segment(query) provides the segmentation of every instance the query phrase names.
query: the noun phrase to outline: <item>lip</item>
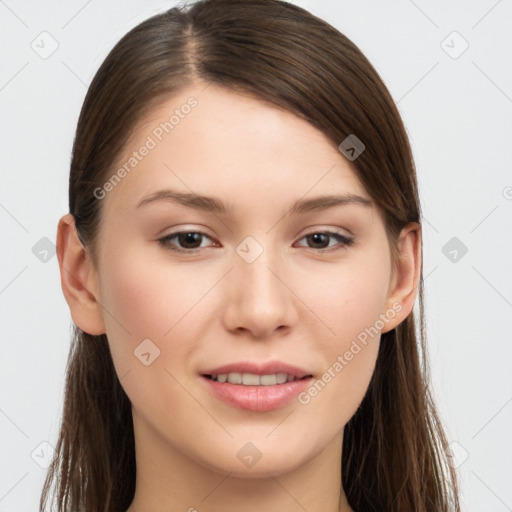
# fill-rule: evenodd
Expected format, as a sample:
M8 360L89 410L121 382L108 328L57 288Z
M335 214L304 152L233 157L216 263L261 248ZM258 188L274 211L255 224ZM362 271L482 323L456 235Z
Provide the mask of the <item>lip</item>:
M238 408L256 412L264 412L280 408L289 404L297 395L308 387L314 377L306 377L313 374L298 367L277 361L263 364L258 364L254 362L241 362L224 365L202 372L200 377L206 388L218 398L229 405ZM285 373L292 375L301 380L266 386L260 385L249 386L218 382L208 378L204 375L217 375L222 373L250 373L261 375L279 373Z
M244 362L237 362L223 365L209 370L201 371L201 375L215 375L227 373L250 373L260 375L279 373L286 373L300 379L308 375L312 375L312 373L297 366L295 366L279 361L273 361L259 364L252 361L248 361Z

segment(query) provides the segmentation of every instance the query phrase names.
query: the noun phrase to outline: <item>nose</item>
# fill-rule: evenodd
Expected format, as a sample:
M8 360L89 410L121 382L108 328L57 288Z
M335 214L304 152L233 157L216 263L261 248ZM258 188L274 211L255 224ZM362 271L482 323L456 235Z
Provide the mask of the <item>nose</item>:
M250 333L253 338L265 340L279 332L283 334L290 330L297 323L299 316L298 306L299 302L293 291L294 286L292 274L284 271L284 262L278 262L276 258L271 258L269 252L265 251L254 262L248 263L234 253L234 269L229 273L228 296L224 314L224 323L226 328L233 332L244 333Z

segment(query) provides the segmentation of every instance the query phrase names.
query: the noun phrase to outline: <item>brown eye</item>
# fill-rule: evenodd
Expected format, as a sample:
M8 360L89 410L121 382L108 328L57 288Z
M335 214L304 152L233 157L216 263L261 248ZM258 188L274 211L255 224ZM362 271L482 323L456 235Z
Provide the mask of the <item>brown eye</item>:
M212 240L205 234L200 232L188 231L178 232L172 233L158 240L161 245L175 252L194 252L199 248L206 246L201 244L205 239Z
M344 248L354 243L354 239L338 233L329 231L324 231L322 232L317 232L311 233L303 237L301 240L306 240L307 244L307 247L314 249L319 249L319 252L329 252Z

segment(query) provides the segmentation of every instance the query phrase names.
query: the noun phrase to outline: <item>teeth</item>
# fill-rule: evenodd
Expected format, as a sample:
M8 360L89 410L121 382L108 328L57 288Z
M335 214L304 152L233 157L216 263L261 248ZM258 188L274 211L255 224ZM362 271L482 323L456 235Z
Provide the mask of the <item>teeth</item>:
M243 375L240 373L229 373L227 376L227 381L232 384L242 384L243 382Z
M284 373L280 373L264 375L260 375L248 373L230 373L226 374L212 375L212 380L222 383L227 383L242 385L261 385L265 386L269 385L282 384L286 382L291 382L298 379L294 376Z
M263 375L259 377L259 383L262 385L273 385L277 384L277 375L273 374L274 375ZM244 382L245 384L245 379Z
M276 377L277 384L281 384L286 382L288 377L286 373L278 373L277 372Z

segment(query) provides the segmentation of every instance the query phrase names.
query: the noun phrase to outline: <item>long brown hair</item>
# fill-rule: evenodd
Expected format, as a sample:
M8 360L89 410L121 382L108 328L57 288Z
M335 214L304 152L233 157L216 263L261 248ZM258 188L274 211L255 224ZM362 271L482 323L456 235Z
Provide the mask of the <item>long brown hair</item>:
M380 77L356 45L329 24L298 7L280 0L200 0L187 7L176 7L148 19L130 31L114 47L94 77L80 113L73 150L69 186L69 209L75 220L80 241L93 257L101 218L101 203L93 193L112 173L114 165L137 122L160 101L164 101L197 80L219 84L294 113L318 128L336 147L352 133L365 144L365 150L352 164L355 173L383 213L391 249L395 255L397 235L408 222L422 223L415 168L408 138L395 104ZM382 335L375 371L364 399L344 430L341 481L350 504L357 512L459 512L456 472L450 463L447 442L429 390L429 369L426 355L423 298L423 281L421 276L419 290L419 318L417 331L413 312L393 330ZM64 410L56 451L42 491L39 509L44 510L54 485L58 511L125 512L134 497L136 469L131 405L113 366L106 335L93 336L75 327L67 367Z

